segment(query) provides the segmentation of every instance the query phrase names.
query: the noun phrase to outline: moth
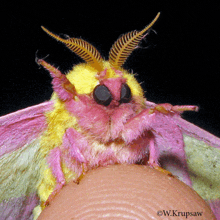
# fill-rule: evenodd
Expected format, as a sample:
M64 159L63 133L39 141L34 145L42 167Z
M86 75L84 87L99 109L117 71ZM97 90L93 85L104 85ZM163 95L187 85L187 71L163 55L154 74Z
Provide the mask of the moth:
M193 105L173 106L167 103L163 104L156 104L145 99L143 90L133 75L122 67L129 55L134 51L158 18L159 12L152 22L141 31L133 31L123 35L113 44L109 54L109 60L105 61L97 50L90 44L82 39L72 38L64 39L42 27L45 32L58 41L63 43L86 62L77 65L66 75L42 59L37 59L37 63L49 71L52 78L53 94L49 101L0 117L0 162L1 174L0 181L1 187L0 204L0 211L3 219L29 219L36 218L42 210L62 188L69 181L76 181L89 170L101 166L124 163L133 164L138 163L147 164L153 168L166 172L160 166L160 158L165 155L173 155L181 166L176 168L172 161L166 161L164 168L175 167L178 177L191 187L192 183L187 168L187 162L184 147L187 141L197 140L216 148L220 148L220 139L181 118L181 113L185 111L195 111L199 108ZM183 134L189 139L184 140Z

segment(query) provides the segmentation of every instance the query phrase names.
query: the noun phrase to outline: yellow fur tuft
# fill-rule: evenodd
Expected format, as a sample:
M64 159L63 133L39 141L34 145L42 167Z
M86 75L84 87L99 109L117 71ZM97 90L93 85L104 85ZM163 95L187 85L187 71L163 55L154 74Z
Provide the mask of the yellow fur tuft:
M67 75L68 80L74 85L78 94L88 94L92 93L95 87L96 86L97 86L99 82L97 78L96 77L97 73L89 64L83 63L82 64L76 65ZM127 79L127 83L129 86L133 95L135 96L139 96L143 97L144 93L143 94L143 90L140 85L135 78L134 75L128 72L122 68L119 70L123 73L123 77ZM111 64L107 61L103 61L103 65L104 69L107 69L107 77L110 78L116 78L120 76L116 74L115 70L111 68Z
M42 169L42 173L43 173L42 177L42 181L41 182L38 186L38 193L40 197L42 203L46 201L51 193L52 193L56 184L56 180L52 173L50 168L48 168L46 164L44 164L41 169ZM63 163L62 164L62 171L63 171L67 184L70 180L74 180L77 176L77 174L72 171Z
M38 193L41 199L41 202L45 202L48 198L51 193L52 193L55 186L56 180L54 176L52 174L51 170L48 168L43 171L43 178L41 183L39 184L38 189Z
M90 65L83 63L75 66L74 66L73 70L70 71L67 75L68 80L74 85L76 90L78 94L88 94L92 92L94 88L98 83L98 81L95 76L97 73Z
M53 98L55 102L53 111L46 113L47 123L48 121L48 126L47 130L41 140L41 152L45 157L49 151L54 148L61 145L62 143L62 139L66 129L70 127L72 127L76 128L77 123L75 117L69 114L69 113L65 108L64 103L57 98L57 100L54 94Z

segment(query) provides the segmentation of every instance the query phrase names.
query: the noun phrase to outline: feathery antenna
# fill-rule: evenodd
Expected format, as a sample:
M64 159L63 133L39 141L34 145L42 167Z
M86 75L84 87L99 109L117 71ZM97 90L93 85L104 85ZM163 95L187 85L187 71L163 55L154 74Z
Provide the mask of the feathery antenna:
M70 49L79 56L85 61L89 64L99 72L103 70L102 61L103 60L100 54L95 47L90 44L87 42L81 39L75 38L64 39L54 34L42 26L42 29L49 35L59 41L63 43Z
M114 43L110 51L109 56L109 61L112 66L117 69L123 65L128 57L138 45L141 40L146 32L152 27L157 20L160 15L160 12L159 12L151 23L141 31L140 32L136 31L136 30L123 35Z

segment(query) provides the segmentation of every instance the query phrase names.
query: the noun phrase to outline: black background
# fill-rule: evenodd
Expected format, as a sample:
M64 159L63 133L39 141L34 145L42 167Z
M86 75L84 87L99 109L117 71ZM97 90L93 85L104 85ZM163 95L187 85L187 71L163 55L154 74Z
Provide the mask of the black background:
M49 73L35 63L36 51L39 58L47 56L46 61L61 69L64 73L71 69L73 65L83 61L64 46L48 36L40 27L42 25L57 34L66 34L72 37L80 37L94 45L107 60L109 48L120 35L136 29L141 31L156 16L157 12L161 11L161 16L153 28L157 33L152 32L141 44L142 49L135 50L124 65L125 69L132 70L138 74L138 81L143 82L142 86L146 92L147 100L159 103L170 103L174 105L189 104L198 105L201 110L197 113L184 113L183 117L220 137L220 116L219 111L220 103L219 90L220 72L220 36L219 29L220 19L218 6L210 1L204 3L197 1L160 1L88 1L52 2L39 0L23 3L13 2L1 5L1 55L1 100L0 116L50 99L52 91L50 84L51 80Z

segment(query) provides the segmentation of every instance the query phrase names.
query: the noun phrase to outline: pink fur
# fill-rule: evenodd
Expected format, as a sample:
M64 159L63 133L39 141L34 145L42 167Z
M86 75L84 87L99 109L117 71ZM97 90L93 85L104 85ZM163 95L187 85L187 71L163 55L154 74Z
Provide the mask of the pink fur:
M138 114L136 108L138 103L130 103L122 104L116 108L112 108L112 106L107 107L97 104L93 99L93 98L86 95L81 95L77 97L81 100L76 102L74 100L66 102L66 106L67 110L73 113L73 115L77 117L79 125L94 137L94 138L104 142L112 141L118 138L122 138L128 143L137 138L144 130L148 129L152 119L153 121L154 114L148 114L149 109L144 111L146 111L145 115L143 112L137 119L137 116L134 120L130 120ZM142 110L140 106L139 111ZM138 122L142 121L142 123Z
M179 114L174 114L172 118L172 120L174 123L174 124L178 126L182 132L184 134L188 135L197 139L203 141L209 145L218 148L220 148L220 138L217 137L208 132L189 122L181 118ZM198 107L194 106L173 106L173 109L176 110L186 107L189 109L187 110L192 110L198 111ZM152 102L147 101L145 102L148 109L149 108L153 108L157 106L158 105Z
M134 163L143 158L146 153L147 149L146 141L147 135L134 141L131 145L126 146L125 144L123 148L119 147L118 150L115 142L111 142L108 146L104 146L104 145L100 148L96 149L95 146L92 146L91 138L83 136L75 130L70 128L67 131L64 137L62 152L63 157L65 162L71 169L75 171L80 175L82 171L82 167L79 167L83 164L84 171L85 170L91 169L98 166L105 166L110 164L121 163Z
M114 151L115 146L111 144L106 148L104 152L93 152L93 148L89 143L87 148L83 148L80 146L73 144L76 153L77 152L75 146L77 146L87 162L88 167L101 166L105 164L122 163L135 163L144 158L148 151L150 155L148 163L154 166L159 165L159 158L168 155L173 156L180 165L178 168L180 175L188 185L192 185L187 169L186 159L183 140L182 131L176 123L177 118L179 118L179 112L175 113L172 109L178 110L184 106L179 107L166 104L159 105L164 107L166 114L162 113L157 110L152 111L157 105L148 109L137 108L137 104L134 100L130 103L125 103L115 107L98 105L91 96L85 95L79 96L79 101L66 102L66 108L76 116L81 127L87 133L89 138L88 143L95 140L105 143L110 143L118 139L124 140L125 144L123 150ZM173 165L167 162L163 164L168 167L170 166L177 167L175 164ZM106 85L112 83L106 80ZM118 90L121 86L117 86ZM150 106L154 106L151 102ZM124 153L120 155L120 151ZM115 97L117 98L117 93Z
M68 111L73 113L73 115L77 117L79 125L85 130L91 134L95 139L99 139L104 141L108 141L110 137L109 130L109 117L107 113L106 115L105 107L100 105L97 105L94 100L89 97L85 95L81 95L77 97L81 100L76 102L73 100L64 104L66 104L66 108Z
M56 179L56 183L55 188L54 188L52 193L49 196L49 197L45 203L45 205L48 205L53 199L58 192L62 189L66 182L63 171L62 172L61 161L61 151L59 147L57 147L53 149L49 152L48 158L47 156L47 161L51 169L53 175Z
M155 145L154 141L154 137L152 136L149 141L149 151L150 153L148 163L151 165L159 166L159 150L157 146L158 145Z
M128 120L129 119L135 116L135 112L132 105L121 104L121 106L115 111L113 113L110 117L111 123L111 128L110 126L111 132L111 136L113 140L119 137L122 132L122 131L124 128L125 124Z
M89 147L88 144L88 143L82 135L74 130L73 128L68 128L70 129L67 129L63 139L63 147L67 150L70 157L74 159L80 163L85 163L86 161L84 157L80 151L79 149L85 150L84 149Z
M74 97L72 93L69 92L63 88L63 84L65 83L67 79L65 75L62 75L65 77L61 78L54 77L52 81L53 89L58 95L60 99L64 101L73 99L73 97Z
M138 114L134 117L130 118L124 125L124 130L123 128L122 136L125 142L128 143L129 143L136 139L144 133L144 131L149 130L153 127L151 125L154 120L156 114L149 114L149 109L144 109L143 111Z
M43 112L49 111L53 109L53 102L49 101L38 105L26 108L27 109L20 110L14 113L9 114L0 118L0 156L15 150L26 145L35 139L40 136L45 129L47 128L47 124L46 119Z
M49 154L47 159L48 163L50 166L53 174L57 181L57 183L64 184L65 182L64 174L63 174L61 166L61 151L59 147L55 147L57 148L52 149Z

